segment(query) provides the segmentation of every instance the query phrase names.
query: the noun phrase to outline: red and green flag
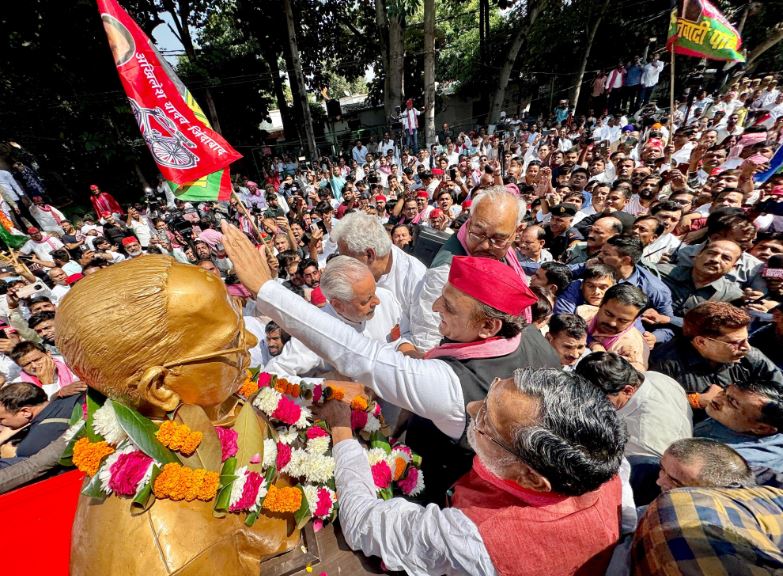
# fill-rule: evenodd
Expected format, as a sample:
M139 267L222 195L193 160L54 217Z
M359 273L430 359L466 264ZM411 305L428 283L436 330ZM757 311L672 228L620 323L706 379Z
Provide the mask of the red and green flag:
M715 60L745 62L745 57L740 51L742 41L738 32L728 21L722 13L707 0L679 0L678 5L672 10L666 48L680 54Z
M195 100L165 60L158 53L149 39L125 10L114 0L97 0L101 17L120 78L143 137L159 169L168 182L176 196L184 200L226 200L230 196L231 188L228 165L242 156L214 131Z

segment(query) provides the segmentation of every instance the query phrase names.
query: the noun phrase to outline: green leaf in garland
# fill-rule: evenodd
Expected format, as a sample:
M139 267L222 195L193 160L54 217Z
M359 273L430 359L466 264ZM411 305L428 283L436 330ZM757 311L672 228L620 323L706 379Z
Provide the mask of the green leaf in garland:
M78 403L72 408L72 413L70 417L68 422L69 426L72 426L83 419L84 414L83 405Z
M218 494L215 502L213 515L217 517L223 517L229 505L231 492L233 483L238 477L235 473L237 466L237 461L236 457L231 457L226 460L221 469Z
M88 483L82 490L82 494L101 501L105 500L107 495L102 488L100 479L98 474L95 474Z
M236 458L238 467L247 466L249 471L261 472L263 460L265 431L253 407L251 402L247 401L242 407L232 428L237 432L237 444L238 448ZM257 454L259 462L251 463L251 461Z
M373 432L371 435L369 440L371 448L382 448L387 454L391 452L391 446L387 438L382 435L378 432Z
M133 409L114 401L113 405L118 421L131 440L140 450L160 464L175 463L181 463L176 455L158 441L155 435L158 429L154 423Z
M294 514L294 519L296 523L296 529L301 529L310 520L312 516L309 507L306 496L300 485L295 487L302 492L302 502L300 508Z
M161 471L159 467L155 465L153 465L152 473L148 482L144 485L131 502L131 515L137 515L141 514L150 508L154 502L155 498L152 492L152 487L155 480Z
M103 437L96 433L93 426L94 420L94 415L97 410L101 408L106 399L107 398L97 391L89 387L87 394L86 402L87 404L87 422L85 428L86 435L91 442L98 442L104 440Z
M201 406L193 405L181 405L175 414L174 420L187 425L193 432L202 432L202 441L190 457L180 454L179 458L185 466L196 469L203 468L212 471L217 471L221 469L222 451L221 444L214 427Z
M85 436L85 432L86 422L82 421L82 425L67 444L60 458L59 465L69 467L74 466L72 459L74 446L79 439Z
M256 521L258 517L259 513L257 512L253 512L248 514L245 520L245 525L251 528Z

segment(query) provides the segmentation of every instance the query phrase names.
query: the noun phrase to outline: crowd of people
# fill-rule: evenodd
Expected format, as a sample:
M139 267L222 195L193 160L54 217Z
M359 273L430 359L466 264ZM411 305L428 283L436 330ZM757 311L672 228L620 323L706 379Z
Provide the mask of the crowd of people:
M45 184L24 164L0 173L3 212L12 233L30 237L0 267L0 379L0 491L51 473L64 447L65 422L86 389L58 352L55 318L59 302L86 276L146 254L165 254L222 278L258 342L250 351L253 367L286 377L350 380L378 395L387 426L421 456L427 488L418 501L375 500L368 464L352 435L348 405L329 401L321 414L332 430L342 532L351 548L382 558L387 568L417 574L615 574L692 573L694 563L732 574L745 564L783 570L783 349L776 347L783 330L783 174L775 173L783 135L783 94L772 77L744 78L721 94L700 93L667 116L647 104L662 66L654 55L646 66L637 61L603 81L612 113L577 118L564 101L547 121L506 118L503 125L457 133L444 123L432 146L403 148L390 132L313 166L275 156L254 180L238 175L229 201L190 203L174 197L164 181L140 203L124 207L98 185L89 187L93 212L71 220L47 201ZM643 106L633 117L619 110Z

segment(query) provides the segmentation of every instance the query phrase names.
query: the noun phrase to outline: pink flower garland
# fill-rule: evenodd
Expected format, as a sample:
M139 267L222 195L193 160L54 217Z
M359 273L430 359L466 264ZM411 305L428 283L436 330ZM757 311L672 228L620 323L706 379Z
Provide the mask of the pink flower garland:
M306 432L306 436L308 440L316 438L329 436L329 434L326 430L319 426L313 426L308 428Z
M259 388L269 386L272 380L272 375L268 373L260 373L258 379L258 384Z
M278 442L277 445L276 468L279 471L286 467L291 459L291 454L292 450L289 445Z
M312 403L317 405L320 401L322 397L323 393L323 386L320 384L316 384L313 388L313 392Z
M243 488L241 497L230 509L231 512L246 510L250 509L255 503L260 488L264 481L264 478L256 472L248 472Z
M287 425L291 426L297 423L301 416L301 407L286 396L282 396L275 410L272 412L271 417Z
M398 481L397 485L403 493L405 495L410 495L414 491L417 486L419 477L419 470L413 466L409 466L405 478Z
M328 517L331 512L333 504L331 496L328 490L321 488L318 491L318 500L314 514L314 516L322 518Z
M120 455L110 469L110 479L108 485L111 490L118 495L127 496L135 496L139 484L152 462L152 458L140 451L135 451L129 453Z
M359 430L363 429L366 425L368 420L368 416L367 412L360 410L351 410L351 428L355 430Z
M238 450L237 440L238 434L235 430L223 427L215 427L216 432L222 448L222 462L225 462L229 458L236 455Z
M384 489L389 487L392 481L392 472L387 462L383 460L371 465L371 470L374 482L378 489Z

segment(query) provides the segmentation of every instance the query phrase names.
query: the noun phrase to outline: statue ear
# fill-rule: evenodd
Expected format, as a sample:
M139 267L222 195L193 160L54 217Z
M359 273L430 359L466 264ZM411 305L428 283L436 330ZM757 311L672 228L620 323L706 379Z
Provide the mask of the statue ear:
M180 403L180 398L178 394L166 386L166 378L169 374L169 370L162 366L153 366L146 369L140 379L138 384L139 390L139 396L148 403L159 408L166 412L174 411Z

